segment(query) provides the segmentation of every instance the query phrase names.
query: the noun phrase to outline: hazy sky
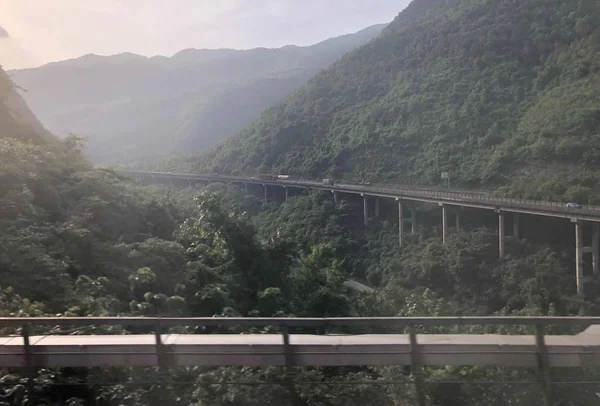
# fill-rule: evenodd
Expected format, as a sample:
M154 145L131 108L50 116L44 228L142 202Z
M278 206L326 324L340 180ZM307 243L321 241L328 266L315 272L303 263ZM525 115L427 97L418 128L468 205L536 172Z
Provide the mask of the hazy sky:
M373 24L390 22L411 0L0 0L0 64L8 69L35 66L54 61L76 57L90 53L109 55L124 52L131 52L149 56L160 54L169 56L184 48L233 48L278 47L290 44L301 45L312 44L333 36L354 32Z

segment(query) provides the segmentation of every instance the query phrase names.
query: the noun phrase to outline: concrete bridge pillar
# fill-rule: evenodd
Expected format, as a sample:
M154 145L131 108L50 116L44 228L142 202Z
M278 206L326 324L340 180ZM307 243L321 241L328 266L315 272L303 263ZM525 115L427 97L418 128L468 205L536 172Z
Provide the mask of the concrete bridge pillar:
M592 238L592 258L593 270L594 274L598 273L600 269L600 256L599 258L600 250L600 224L596 222L593 223Z
M288 190L287 186L284 186L285 196L285 201L287 202L289 197Z
M585 281L584 276L584 254L592 254L592 266L594 274L598 273L600 269L600 223L592 223L592 246L583 246L583 229L584 223L578 219L571 219L575 226L575 241L576 261L575 265L576 271L576 278L577 292L582 298L584 295L584 285Z
M518 239L520 238L520 214L518 213L513 213L513 236Z
M368 226L368 196L363 194L363 215L364 225L367 226Z
M339 205L339 192L335 191L332 190L333 198L334 202L334 206L336 209Z
M448 215L447 210L447 206L442 204L441 203L442 211L442 238L444 246L446 244L447 230L447 220Z
M575 220L575 234L576 256L576 281L577 291L578 295L583 296L584 292L583 287L583 258L584 250L583 245L582 224L579 220Z
M457 232L460 231L461 225L461 213L460 209L457 209L456 213L455 211L455 228Z
M398 233L399 231L399 246L403 246L404 223L403 204L403 200L398 200L399 220L399 228Z
M499 245L499 256L500 258L504 258L505 254L505 216L503 212L499 211L498 214L498 223Z
M244 183L244 187L245 191L248 191L248 183Z
M413 236L416 232L417 220L416 213L416 209L413 207L411 211L411 234L413 234Z
M265 184L263 184L264 192L264 202L266 203L268 200L268 186Z
M375 203L375 217L379 217L380 215L380 199L378 198L376 198Z

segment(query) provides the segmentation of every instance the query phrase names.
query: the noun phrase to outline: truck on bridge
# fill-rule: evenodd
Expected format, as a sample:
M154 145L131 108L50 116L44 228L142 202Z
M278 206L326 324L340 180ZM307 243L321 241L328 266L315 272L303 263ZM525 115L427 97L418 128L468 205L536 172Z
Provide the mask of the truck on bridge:
M290 179L290 175L281 175L283 174L275 175L263 174L259 174L258 177L258 179L265 180L288 180Z

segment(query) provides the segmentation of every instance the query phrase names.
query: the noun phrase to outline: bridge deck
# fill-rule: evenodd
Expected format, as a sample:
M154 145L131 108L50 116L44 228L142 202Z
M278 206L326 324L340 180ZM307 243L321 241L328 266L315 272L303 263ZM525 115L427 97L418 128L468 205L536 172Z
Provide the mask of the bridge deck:
M600 206L585 205L580 208L568 208L564 203L495 197L479 191L453 190L440 189L403 185L380 185L372 186L345 184L326 185L322 183L308 180L267 180L250 177L186 173L154 172L119 170L117 172L126 176L138 176L159 179L170 179L190 181L229 182L234 182L324 190L328 190L351 194L362 194L387 198L442 204L518 213L588 221L600 222Z
M151 366L158 365L157 347L154 335L82 335L60 336L30 336L30 366L38 367ZM170 334L161 336L162 345L159 352L164 366L186 366L201 365L224 366L232 365L247 366L272 365L286 365L282 335L273 334L247 335L219 334L211 335ZM411 365L411 349L409 335L340 335L336 336L290 335L290 363L298 366ZM445 335L423 334L418 337L421 364L430 366L458 365L537 367L539 349L534 336L478 335ZM583 333L571 336L545 336L549 365L557 367L600 367L600 330L596 327L591 327ZM0 337L0 367L26 367L26 349L23 337Z

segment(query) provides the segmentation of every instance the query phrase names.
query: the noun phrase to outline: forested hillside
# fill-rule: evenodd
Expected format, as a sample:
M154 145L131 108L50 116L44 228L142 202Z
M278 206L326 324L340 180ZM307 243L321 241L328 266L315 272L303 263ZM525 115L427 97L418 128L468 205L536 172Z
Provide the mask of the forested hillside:
M376 25L354 34L336 37L308 47L290 46L278 49L260 48L242 51L229 49L207 50L186 49L170 57L145 57L129 53L107 57L87 55L77 59L48 64L39 68L19 70L9 72L16 83L28 91L23 95L32 109L48 129L59 135L73 133L89 139L86 145L86 153L97 164L123 163L175 153L199 151L238 132L259 116L262 110L282 100L294 90L306 83L315 73L331 64L345 53L369 41L380 33L384 25Z
M588 281L586 303L575 296L569 245L559 241L555 247L541 244L530 231L531 241L508 240L508 258L498 260L496 234L485 228L485 218L470 215L463 232L450 235L447 245L442 245L435 215L421 211L418 234L408 237L404 249L397 248L397 227L382 208L383 217L366 229L362 226L360 201L345 200L335 209L329 194L312 193L295 196L285 203L263 203L262 198L238 188L214 185L201 190L141 189L106 170L96 170L82 157L79 139L57 140L35 123L7 76L1 71L0 86L0 316L214 316L423 316L505 314L521 315L598 313L598 282ZM150 368L38 369L30 385L23 371L0 370L0 402L9 405L223 405L274 405L288 404L324 406L413 405L415 396L411 373L401 368L300 368L294 371L294 391L290 391L280 368L219 368L200 367L163 370ZM535 406L540 398L538 385L486 385L485 381L536 381L529 371L456 368L427 369L426 404L494 405L526 401ZM590 405L597 401L594 387L567 386L555 398ZM356 293L343 286L347 278L362 280L377 288L375 293ZM569 371L569 380L598 379L593 371ZM114 334L131 333L121 328L99 328L93 331ZM77 334L82 330L54 327L52 333ZM2 334L18 333L4 328ZM35 334L48 332L36 327ZM333 328L326 333L342 333Z
M348 55L318 75L284 102L266 111L261 118L239 135L200 157L186 162L193 170L229 173L287 173L309 178L332 177L438 184L441 171L449 171L455 185L492 188L506 186L506 192L528 197L599 201L600 121L600 3L594 0L430 0L416 0L387 27L381 37Z
M336 208L329 193L292 190L289 200L264 202L263 190L219 184L186 189L138 186L108 170L95 169L82 155L83 143L77 136L59 140L41 127L4 71L0 70L0 316L203 316L246 317L553 315L600 315L600 275L586 275L584 298L576 294L572 223L524 215L521 238L506 237L506 257L498 258L497 215L474 210L464 214L461 230L453 230L442 245L439 208L417 204L418 228L398 247L398 206L382 200L381 214L366 227L362 224L362 199L344 195ZM283 103L265 113L252 127L202 160L190 160L196 169L229 172L284 172L307 177L323 176L436 183L440 170L449 169L458 184L504 186L509 193L595 198L596 170L594 143L598 138L598 5L593 1L562 0L417 0L393 22L383 37L345 57ZM27 370L0 370L0 405L255 406L415 406L415 378L406 367L295 368L291 385L282 368L188 368L73 368L37 370L29 382ZM537 370L447 367L423 369L425 406L485 406L545 404ZM598 370L551 369L546 377L561 383L547 385L555 405L597 405L600 377ZM533 333L525 328L465 327L424 327L418 332ZM352 278L374 287L374 293L355 292L343 283ZM124 327L99 327L86 333L129 334L135 332ZM219 330L231 334L277 332L272 326L267 328ZM52 327L52 334L81 334L84 329ZM215 333L181 326L164 332ZM327 328L318 333L336 334L368 332ZM97 64L95 56L77 61L78 68ZM545 333L574 333L572 329L555 328ZM197 57L193 52L179 55L181 62ZM3 327L0 336L20 333ZM123 54L121 62L140 59ZM222 57L225 50L201 58ZM32 333L49 333L37 326Z

